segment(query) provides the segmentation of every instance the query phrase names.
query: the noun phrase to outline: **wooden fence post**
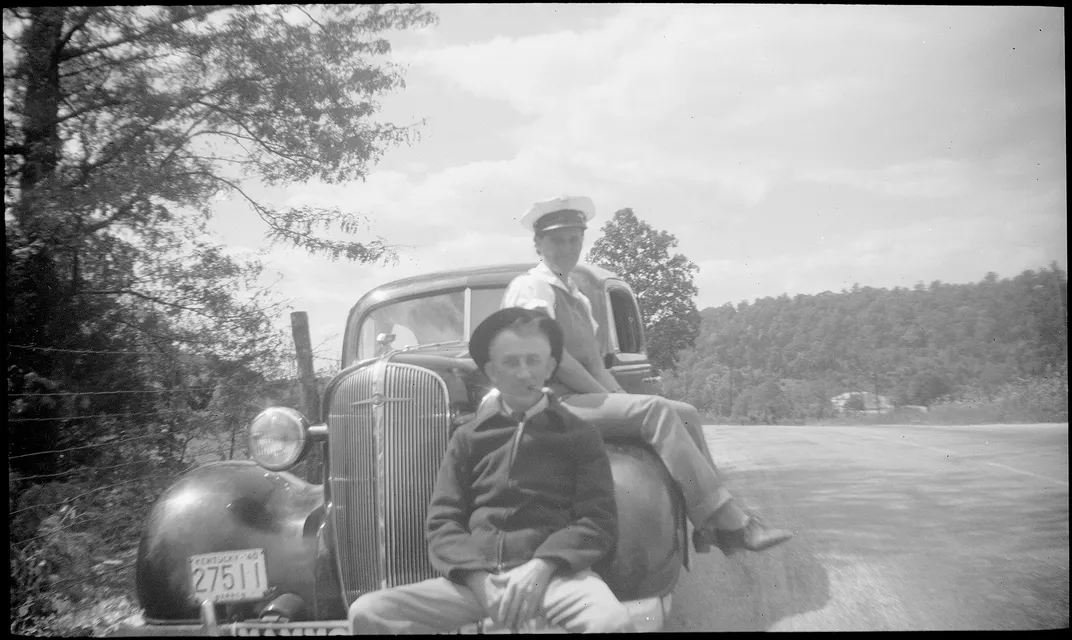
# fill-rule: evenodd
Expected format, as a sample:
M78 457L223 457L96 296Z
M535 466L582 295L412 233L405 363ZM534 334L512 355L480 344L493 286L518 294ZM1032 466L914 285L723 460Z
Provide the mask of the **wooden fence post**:
M291 312L292 335L295 345L299 376L301 411L312 424L317 424L321 421L318 383L315 373L307 313L303 311ZM312 448L306 460L306 478L308 482L320 484L322 480L322 471L323 449L322 444L317 443Z

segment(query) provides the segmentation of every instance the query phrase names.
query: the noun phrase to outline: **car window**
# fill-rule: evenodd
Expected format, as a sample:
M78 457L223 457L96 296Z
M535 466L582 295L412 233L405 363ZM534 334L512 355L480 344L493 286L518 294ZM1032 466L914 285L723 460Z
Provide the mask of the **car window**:
M378 356L382 349L375 339L382 333L394 334L390 347L395 349L458 340L467 340L465 318L466 308L464 290L399 301L378 307L364 317L360 326L357 358L361 359ZM469 331L500 307L506 286L470 289L469 299Z
M611 286L608 290L608 295L611 305L618 350L623 353L640 353L644 350L642 325L637 307L632 296L624 288Z
M488 288L472 289L471 296L470 327L474 329L485 319L495 311L499 309L506 289L505 287L496 287L494 288Z
M395 335L390 347L395 348L466 339L464 332L464 319L465 301L464 290L451 292L396 302L376 308L363 319L359 331L358 359L373 357L379 354L380 348L376 341L377 336L383 332Z

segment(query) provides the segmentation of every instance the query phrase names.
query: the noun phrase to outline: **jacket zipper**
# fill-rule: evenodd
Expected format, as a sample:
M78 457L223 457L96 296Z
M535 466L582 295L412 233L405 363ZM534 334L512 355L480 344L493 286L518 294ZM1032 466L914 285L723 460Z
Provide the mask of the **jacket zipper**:
M527 420L523 419L518 426L517 430L511 444L511 448L508 461L507 478L508 483L512 481L512 470L526 422ZM500 531L498 535L497 562L497 571L501 572L503 569L503 547L505 539L505 532Z
M504 534L501 530L498 534L497 557L497 563L496 568L497 572L502 572L503 568L503 558L502 560L504 538Z
M512 480L512 468L514 463L521 438L525 427L526 421L522 420L518 427L512 442L511 447L510 455L508 463L508 480Z

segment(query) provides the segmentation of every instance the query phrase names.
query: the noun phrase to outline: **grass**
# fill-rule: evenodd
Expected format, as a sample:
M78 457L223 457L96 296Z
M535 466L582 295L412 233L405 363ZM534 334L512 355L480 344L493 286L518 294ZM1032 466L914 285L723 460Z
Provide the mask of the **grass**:
M10 632L14 635L43 636L105 636L123 623L140 624L140 609L134 601L135 564L138 540L130 540L130 531L139 531L144 509L127 502L106 501L99 505L88 499L65 501L61 506L52 501L69 489L37 484L39 490L23 492L17 508L12 509L10 558L12 574L10 583L11 613Z
M45 519L38 530L38 535L24 544L12 545L12 576L11 587L12 613L10 630L12 634L85 637L107 635L123 623L136 625L141 623L141 611L134 601L134 566L137 550L136 543L124 547L109 543L91 531L77 531L70 525L78 523L76 510L67 508Z

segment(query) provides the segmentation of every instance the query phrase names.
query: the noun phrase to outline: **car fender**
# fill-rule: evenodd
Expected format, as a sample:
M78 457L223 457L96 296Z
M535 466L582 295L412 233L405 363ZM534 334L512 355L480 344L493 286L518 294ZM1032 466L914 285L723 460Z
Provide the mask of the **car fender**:
M136 567L137 594L147 620L171 621L198 618L198 603L194 601L190 577L189 556L203 553L260 548L264 549L268 581L273 590L264 600L286 593L298 594L310 608L333 608L329 602L320 603L331 590L323 585L335 580L330 551L320 543L324 520L323 486L308 483L289 473L268 471L251 461L225 461L202 465L191 471L162 494L151 511L142 533Z
M618 540L614 551L594 567L620 600L633 600L666 595L673 590L683 565L687 560L687 547L684 503L680 491L660 459L648 446L624 441L609 441L604 444L611 464L618 514Z

